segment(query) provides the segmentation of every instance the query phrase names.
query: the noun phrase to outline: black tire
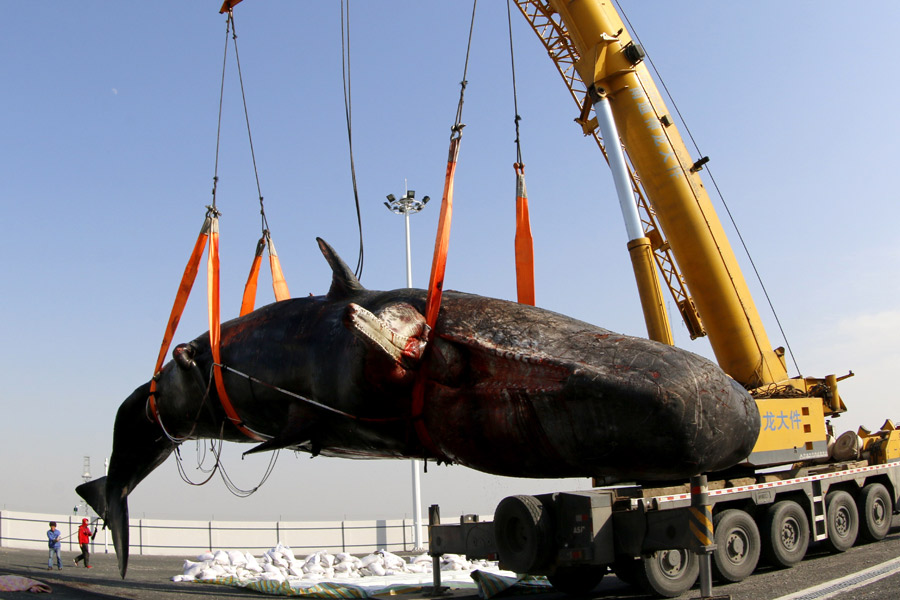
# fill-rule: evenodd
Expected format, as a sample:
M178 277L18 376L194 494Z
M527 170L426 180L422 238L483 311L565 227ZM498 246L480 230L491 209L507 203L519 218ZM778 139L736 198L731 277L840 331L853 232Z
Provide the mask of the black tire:
M761 551L761 539L758 527L749 514L742 510L734 509L728 509L716 515L714 519L714 526L716 550L714 551L712 564L714 575L719 579L726 582L740 582L754 572L759 560Z
M642 558L637 572L639 585L644 591L657 597L672 598L679 596L689 590L697 580L699 573L699 561L696 554L688 550L678 549L654 552L651 556Z
M524 495L505 497L499 504L495 512L494 528L501 564L504 568L520 573L532 573L548 565L553 554L551 526L547 512L536 497Z
M795 501L784 500L775 503L767 511L761 531L763 538L762 550L765 557L769 563L778 568L789 568L802 561L805 556L809 542L809 524L805 513Z
M864 487L859 497L857 506L860 517L859 540L866 542L874 542L883 539L890 530L892 518L893 504L891 497L885 486L879 483L871 483Z
M555 590L571 595L585 595L595 589L600 583L606 572L606 567L591 565L577 566L558 567L553 574L546 576Z
M857 507L852 497L847 491L837 490L826 494L826 516L828 537L825 545L833 552L837 553L844 552L854 546L859 530L859 517Z

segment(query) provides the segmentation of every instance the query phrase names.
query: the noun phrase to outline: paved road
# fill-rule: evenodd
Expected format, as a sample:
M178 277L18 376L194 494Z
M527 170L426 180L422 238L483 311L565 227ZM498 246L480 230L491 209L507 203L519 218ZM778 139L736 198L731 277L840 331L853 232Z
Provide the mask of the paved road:
M22 575L48 583L53 589L53 598L87 600L122 598L137 600L197 600L201 598L262 598L260 594L219 585L171 582L171 577L181 572L182 557L131 556L127 578L125 582L119 577L114 554L96 554L91 557L94 568L88 570L71 564L75 552L64 552L64 560L69 561L61 571L46 569L46 552L38 550L21 550L0 548L0 574ZM743 582L714 588L714 594L730 594L733 600L772 599L807 589L900 557L900 528L895 527L887 538L879 543L855 547L846 553L835 555L813 549L809 557L797 567L787 570L762 569ZM895 574L869 585L833 596L839 600L870 600L900 597L900 574ZM590 597L596 599L643 599L649 597L636 592L613 576L608 576ZM455 591L450 600L475 600L471 592ZM554 593L528 597L536 600L562 600L565 596ZM400 597L406 600L421 600L421 595L411 594ZM684 598L697 598L700 594L695 587ZM7 600L25 595L8 593L0 596Z

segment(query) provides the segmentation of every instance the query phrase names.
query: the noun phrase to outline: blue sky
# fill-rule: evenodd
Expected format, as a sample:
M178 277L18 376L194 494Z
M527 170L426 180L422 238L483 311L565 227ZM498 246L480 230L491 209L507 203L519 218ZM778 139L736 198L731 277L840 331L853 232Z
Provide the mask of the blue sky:
M3 315L0 354L0 479L0 508L66 514L75 504L83 457L90 456L96 476L110 450L113 420L119 403L149 376L182 270L211 197L225 22L216 2L169 2L151 4L1 2L5 17L0 66L0 237ZM841 387L850 411L835 423L838 432L899 417L892 373L900 363L898 285L896 153L900 126L891 112L900 87L893 72L899 53L893 40L900 9L896 3L767 2L622 3L681 111L750 247L804 375L857 373ZM320 235L355 265L357 238L341 87L340 4L247 0L236 8L238 40L260 181L271 228L293 296L327 291L330 274L313 241ZM351 45L354 145L365 239L364 285L375 290L405 286L403 222L381 203L408 186L437 200L412 219L413 285L424 288L429 272L450 131L457 104L471 4L459 2L352 2ZM599 152L572 121L578 114L550 60L522 18L513 13L519 110L535 243L537 304L626 334L644 334L614 189ZM446 287L513 300L514 128L505 2L485 1L478 6L468 78ZM132 516L173 518L398 518L411 515L408 462L358 462L283 453L269 482L250 499L233 498L218 479L198 489L181 482L172 458L131 495ZM225 93L217 202L221 216L223 317L235 316L259 230L258 201L231 48ZM423 477L423 505L440 503L444 515L490 511L507 494L584 487L584 481L536 482L489 477L458 467L431 467ZM191 340L207 329L203 284L200 280L174 341ZM239 485L252 488L265 469L265 456L241 461L237 445L228 452L226 466ZM691 342L669 304L678 345L710 357L708 343ZM773 344L784 344L757 285L750 282ZM182 451L189 472L196 460L192 443ZM273 300L264 274L259 302Z

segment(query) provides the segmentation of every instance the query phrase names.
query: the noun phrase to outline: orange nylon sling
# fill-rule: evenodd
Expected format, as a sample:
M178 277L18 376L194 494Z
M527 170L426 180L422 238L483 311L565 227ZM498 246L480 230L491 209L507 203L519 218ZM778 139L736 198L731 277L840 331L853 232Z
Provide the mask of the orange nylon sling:
M267 230L258 242L255 255L251 267L250 273L246 282L242 299L241 309L239 315L244 316L254 310L257 288L258 276L264 247L268 244L270 268L272 275L272 284L276 301L290 299L290 293L283 274L274 244Z
M265 439L245 426L231 403L224 385L221 367L222 362L220 349L221 343L220 300L219 295L220 287L219 274L220 270L219 255L219 242L218 219L214 213L211 220L207 269L208 279L209 331L210 346L214 363L213 372L216 388L220 402L228 418L235 427L249 438L260 441Z
M518 303L535 305L534 269L534 260L533 241L530 224L527 193L524 174L524 165L520 163L515 163L514 168L516 172L516 216L515 255Z
M458 105L454 122L452 127L441 207L426 301L425 318L428 329L428 343L430 344L438 317L441 304L452 217L454 181L463 126L462 117L465 90L467 84L466 77L471 47L477 1L474 0L468 38L468 42ZM437 455L441 454L427 430L422 416L424 407L425 385L425 376L424 369L420 369L415 380L412 392L411 417L416 435L424 447Z
M178 289L161 345L156 364L150 384L149 403L151 414L157 423L161 423L155 397L157 384L157 379L189 296L199 268L199 264L208 238L211 225L211 214L207 213L199 235L187 264Z
M454 182L455 173L459 151L460 139L459 130L455 130L454 135L451 139L439 220L437 231L431 272L427 294L425 315L426 323L430 329L429 338L433 331L438 317L442 296L451 225ZM411 414L416 432L422 444L435 453L439 452L425 426L422 416L424 405L425 380L421 370L413 386Z
M157 359L148 399L151 415L156 422L162 425L156 400L157 380L170 345L196 278L204 249L209 240L209 249L207 265L210 337L210 345L214 363L214 378L220 401L230 421L244 434L254 440L263 441L263 438L243 425L226 392L221 371L220 341L221 336L219 296L219 251L218 218L213 208L207 211L202 228L184 272L169 319Z
M257 283L261 260L265 244L265 239L263 236L258 242L254 258L251 265L251 269L244 290L239 316L243 316L253 311L254 309L257 290Z
M267 239L273 289L276 301L280 301L290 299L290 293L282 271L276 250L271 236L267 233L266 237Z

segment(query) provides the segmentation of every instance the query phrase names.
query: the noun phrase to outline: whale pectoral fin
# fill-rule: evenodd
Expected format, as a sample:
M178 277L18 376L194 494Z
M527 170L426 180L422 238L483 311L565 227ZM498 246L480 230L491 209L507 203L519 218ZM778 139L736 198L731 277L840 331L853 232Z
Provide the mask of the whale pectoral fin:
M317 424L315 420L310 420L307 413L299 409L294 405L289 409L285 425L276 436L262 443L243 453L243 456L300 445L306 443L311 443L315 447L314 434Z
M396 304L384 310L381 317L354 303L349 303L346 310L345 323L353 333L371 347L376 349L392 360L404 369L416 369L421 360L427 341L428 327L425 323L424 318L418 311L408 304Z
M241 455L245 456L262 452L280 449L288 447L301 445L312 441L311 433L313 428L312 425L307 424L299 429L294 429L286 430L277 436L260 444L245 452Z

